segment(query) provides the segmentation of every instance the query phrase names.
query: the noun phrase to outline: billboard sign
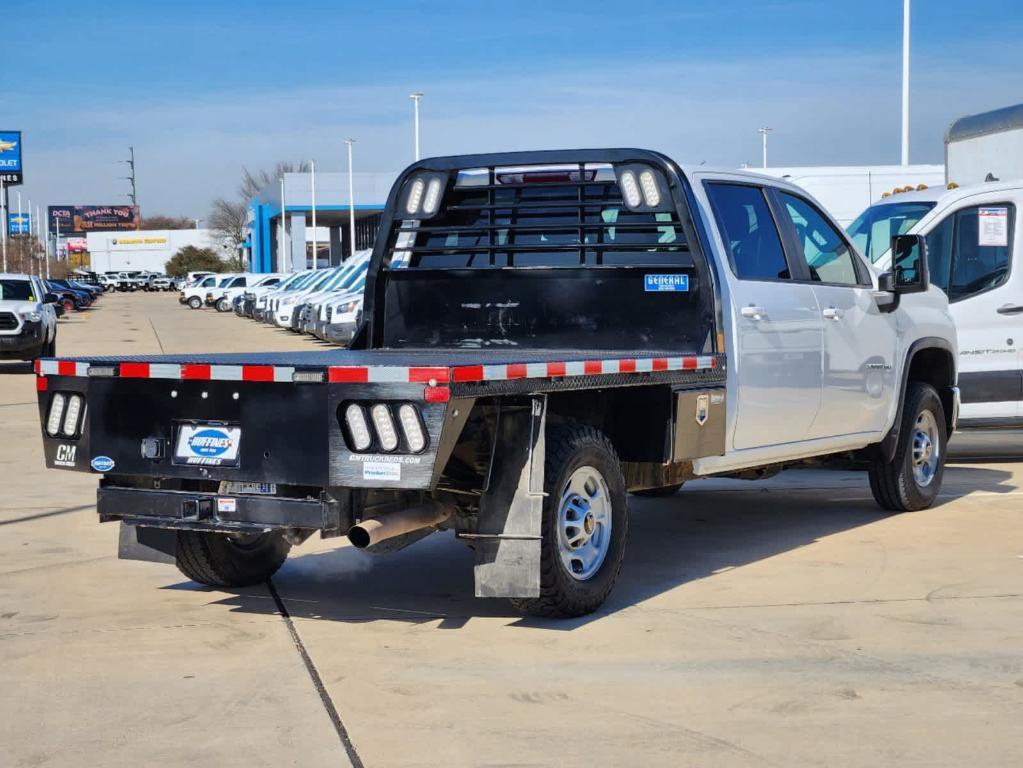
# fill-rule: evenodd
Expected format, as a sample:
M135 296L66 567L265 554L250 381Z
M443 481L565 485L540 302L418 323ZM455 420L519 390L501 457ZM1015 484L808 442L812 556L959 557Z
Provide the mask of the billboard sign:
M19 213L15 212L8 215L8 228L9 234L13 236L18 235L29 235L32 233L31 226L31 215L28 213Z
M51 232L55 232L59 230L61 234L81 234L100 231L123 231L139 229L141 221L138 206L117 205L115 206L49 206L48 213Z
M6 186L23 184L22 151L22 140L20 131L0 131L0 176Z

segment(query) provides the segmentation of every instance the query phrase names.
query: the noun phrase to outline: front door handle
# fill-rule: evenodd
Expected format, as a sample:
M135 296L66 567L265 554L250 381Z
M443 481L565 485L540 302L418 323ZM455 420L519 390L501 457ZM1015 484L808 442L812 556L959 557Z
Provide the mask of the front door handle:
M745 306L740 309L740 313L743 317L752 319L758 321L764 319L766 316L766 310L762 307L751 305Z
M1006 304L1001 306L996 310L999 314L1010 315L1023 314L1023 305L1018 305Z
M824 318L832 320L839 320L842 318L843 314L842 310L836 307L829 307L824 309L822 313Z

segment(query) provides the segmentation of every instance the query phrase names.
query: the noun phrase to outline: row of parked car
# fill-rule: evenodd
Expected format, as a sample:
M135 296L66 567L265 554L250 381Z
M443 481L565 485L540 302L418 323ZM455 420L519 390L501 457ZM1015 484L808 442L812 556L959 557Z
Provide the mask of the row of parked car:
M248 273L201 275L191 276L179 297L179 301L193 309L211 307L221 312L230 312L297 332L310 334L320 339L343 345L349 344L361 318L366 275L371 250L358 251L341 266L306 270L288 274L256 274Z
M101 287L82 283L72 279L47 279L34 275L11 273L0 273L0 359L33 360L43 356L51 357L56 355L57 318L65 314L85 309L93 304L104 291Z

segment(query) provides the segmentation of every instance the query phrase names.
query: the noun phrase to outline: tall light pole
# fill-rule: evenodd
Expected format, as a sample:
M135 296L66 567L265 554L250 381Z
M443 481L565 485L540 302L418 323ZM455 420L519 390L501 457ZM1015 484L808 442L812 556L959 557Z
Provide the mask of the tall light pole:
M195 229L198 230L200 229L200 222L203 220L200 218L194 218L195 225Z
M773 130L773 128L767 127L761 127L757 131L762 134L762 167L766 169L768 166L768 133Z
M347 146L348 162L349 202L350 222L350 255L354 255L356 248L355 215L354 189L353 168L353 150L354 138L349 138L345 140Z
M313 159L310 163L311 201L312 246L312 269L317 268L318 243L317 236L316 196L315 171L315 162Z
M902 73L902 107L901 164L906 167L909 163L909 94L910 30L910 0L904 0L903 17L903 50Z
M2 258L3 272L7 273L7 240L8 220L7 197L7 191L2 177L0 177L0 208L2 208L2 216L0 216L0 224L2 224L2 231L0 231L0 244L2 244Z
M285 183L285 178L283 174L280 179L281 203L281 222L279 252L280 272L291 272L291 265L287 259L288 245L286 214Z
M424 94L418 91L409 95L413 101L414 105L414 152L416 161L420 160L420 120L419 113L420 101Z

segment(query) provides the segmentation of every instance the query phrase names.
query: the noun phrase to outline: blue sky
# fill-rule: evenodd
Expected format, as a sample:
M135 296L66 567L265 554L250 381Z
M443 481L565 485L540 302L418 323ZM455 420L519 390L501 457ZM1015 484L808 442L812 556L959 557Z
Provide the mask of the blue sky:
M322 170L344 169L344 137L356 136L356 170L396 171L412 160L411 90L423 90L423 154L560 147L628 145L658 148L681 161L728 166L760 162L759 125L770 125L772 165L889 163L898 162L902 0L678 0L674 2L533 1L492 2L224 2L195 0L91 3L40 0L9 4L2 16L0 128L24 131L26 182L21 193L45 204L122 202L124 166L114 162L136 146L142 212L204 216L213 197L233 194L242 167L261 168L281 159L315 159ZM1023 4L1017 0L914 0L911 161L942 162L942 132L956 116L1023 101Z

